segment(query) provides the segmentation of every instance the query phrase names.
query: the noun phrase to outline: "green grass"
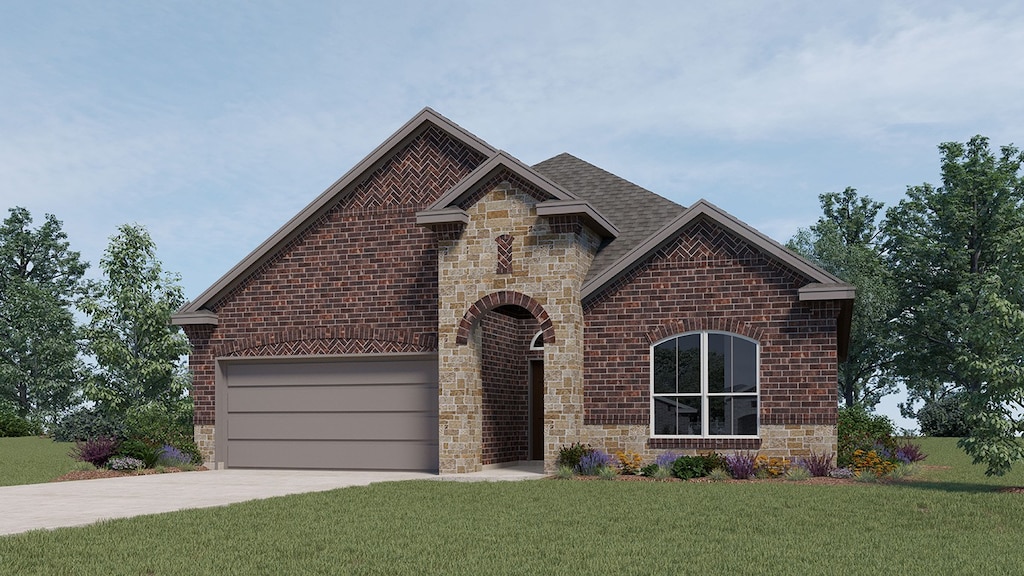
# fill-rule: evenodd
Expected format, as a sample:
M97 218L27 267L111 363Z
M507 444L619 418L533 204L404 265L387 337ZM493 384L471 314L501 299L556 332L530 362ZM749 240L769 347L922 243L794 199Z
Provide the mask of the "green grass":
M0 438L0 486L4 486L47 482L67 473L73 469L77 464L68 454L74 447L74 443L60 443L44 437L31 436L14 438Z
M796 483L659 483L546 481L482 484L425 481L391 483L101 523L95 526L0 537L0 573L21 574L652 574L700 573L801 574L1017 574L1024 563L1024 494L999 493L1000 486L1024 486L1023 470L1002 478L986 478L980 467L970 467L951 439L925 439L926 465L953 466L952 470L925 468L920 477L909 483L827 486Z

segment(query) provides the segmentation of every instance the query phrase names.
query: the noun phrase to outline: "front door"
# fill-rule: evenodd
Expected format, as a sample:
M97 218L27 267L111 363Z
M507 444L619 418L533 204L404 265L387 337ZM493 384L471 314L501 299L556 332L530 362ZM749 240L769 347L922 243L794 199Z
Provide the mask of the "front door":
M544 379L543 360L534 360L529 362L529 377L530 381L529 396L529 451L531 460L544 460L544 440L543 436L544 424Z

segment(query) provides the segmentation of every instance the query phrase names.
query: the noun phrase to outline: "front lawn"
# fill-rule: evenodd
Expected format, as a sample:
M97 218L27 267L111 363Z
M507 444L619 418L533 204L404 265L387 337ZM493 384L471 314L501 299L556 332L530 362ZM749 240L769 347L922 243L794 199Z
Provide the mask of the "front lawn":
M73 470L77 463L69 454L74 447L74 443L55 442L50 438L34 436L27 437L0 438L0 486L40 483L50 481Z
M999 492L1002 486L1024 486L1024 470L999 479L985 478L980 467L969 467L952 439L927 439L922 442L929 457L923 464L950 468L927 468L912 483L827 486L784 482L712 483L659 483L547 480L515 483L397 482L109 522L93 526L0 537L0 573L35 574L496 574L676 574L877 574L1016 573L1024 561L1020 543L1024 528L1024 494Z

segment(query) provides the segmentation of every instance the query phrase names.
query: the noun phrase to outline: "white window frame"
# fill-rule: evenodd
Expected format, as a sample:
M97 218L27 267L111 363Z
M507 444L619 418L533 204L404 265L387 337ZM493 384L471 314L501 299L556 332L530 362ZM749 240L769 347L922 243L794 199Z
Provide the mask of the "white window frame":
M529 350L534 351L540 350L544 351L543 330L537 332L531 340Z
M652 344L649 349L650 393L650 409L649 413L650 433L651 438L691 438L714 439L759 438L761 429L760 420L760 379L761 367L760 358L761 346L759 342L750 338L730 332L711 330L693 331L677 334L664 338ZM737 393L733 392L713 393L708 392L708 337L712 333L741 339L753 343L755 347L755 392ZM677 393L655 393L655 347L671 340L691 335L700 335L700 393L681 394ZM757 435L713 435L709 433L710 422L709 397L735 397L737 396L753 396L756 400L756 425ZM674 435L656 434L655 425L655 405L656 397L670 397L686 396L700 399L701 407L701 435Z

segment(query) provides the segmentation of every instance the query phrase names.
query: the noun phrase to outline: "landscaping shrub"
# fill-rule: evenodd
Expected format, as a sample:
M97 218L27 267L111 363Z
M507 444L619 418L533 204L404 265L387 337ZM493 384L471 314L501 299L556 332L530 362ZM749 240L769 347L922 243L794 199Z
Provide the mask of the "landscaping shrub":
M683 456L676 459L671 466L672 475L682 480L707 476L712 469L725 467L724 459L719 455L715 453L709 453L693 456Z
M20 437L37 435L41 433L40 427L36 424L18 415L14 410L0 406L0 437Z
M788 459L777 457L770 457L762 455L758 455L755 459L754 468L754 475L758 478L777 478L786 474L790 467L790 463Z
M192 412L190 403L183 402L171 406L161 403L151 403L129 409L125 417L126 437L141 440L158 447L167 444L176 446L185 440L193 438Z
M859 478L869 473L871 474L864 478L869 481L887 476L897 468L898 464L874 450L863 450L859 449L854 452L851 468L854 476Z
M640 472L641 475L647 477L654 477L658 471L663 468L656 463L652 463L643 467Z
M586 476L598 475L603 468L611 468L614 464L614 460L612 456L600 450L593 450L581 457L576 467L576 471L581 475L588 475Z
M853 471L846 467L841 467L832 470L829 474L829 477L843 479L849 479L854 477Z
M175 441L173 446L190 457L190 461L192 465L200 466L204 464L204 459L198 447L195 442L192 436Z
M139 460L143 462L145 468L154 468L159 458L162 446L160 445L154 445L137 438L132 438L123 442L120 447L118 454L122 456L128 456Z
M791 481L803 481L812 477L812 475L807 468L800 465L795 465L787 469L784 475L785 479Z
M856 450L871 450L878 445L884 446L891 450L895 450L895 442L893 438L894 430L893 424L886 416L869 413L865 408L858 406L840 408L838 415L838 443L837 466L848 466L852 463L853 455Z
M827 477L834 468L833 461L834 456L831 452L820 454L813 452L807 456L799 458L797 464L808 471L813 477Z
M755 457L749 452L735 453L725 457L725 468L733 479L750 479L754 474Z
M567 466L574 469L578 466L583 456L595 450L589 445L584 445L577 442L567 446L561 446L556 464L559 466Z
M655 464L661 467L666 468L670 468L675 461L683 455L681 454L669 451L658 455L655 460Z
M633 451L628 451L624 452L620 451L615 454L619 462L618 465L621 474L628 475L635 475L640 474L642 465L642 459L640 455Z
M81 408L66 415L55 424L52 430L54 440L60 442L69 442L84 441L95 438L104 437L125 439L124 426L122 422L102 412L96 408Z
M708 473L708 478L715 482L719 482L731 479L731 474L726 470L722 468L715 468Z
M105 466L110 458L116 454L118 450L120 441L116 438L104 436L100 436L89 440L77 442L76 447L71 454L73 458L80 461L87 462L99 468Z
M170 445L163 445L158 453L157 465L172 467L180 467L192 464L192 456L187 454L175 447Z
M922 461L926 458L926 454L922 451L920 446L909 441L905 441L902 443L898 443L894 455L896 459L906 464L909 464Z
M107 465L111 470L124 471L129 471L140 470L145 467L144 463L138 459L126 456L118 456L110 459Z

